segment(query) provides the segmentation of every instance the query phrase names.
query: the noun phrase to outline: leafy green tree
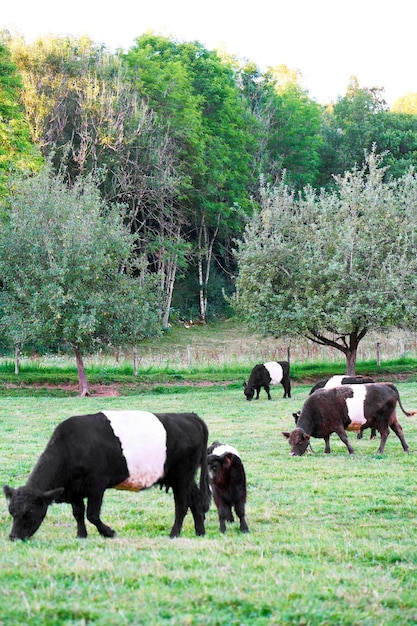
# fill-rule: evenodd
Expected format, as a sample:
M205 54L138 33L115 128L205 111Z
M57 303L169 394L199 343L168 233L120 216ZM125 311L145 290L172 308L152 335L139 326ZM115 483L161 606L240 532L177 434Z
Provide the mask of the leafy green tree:
M361 88L356 77L351 77L345 96L339 99L335 105L328 107L323 116L323 143L320 150L321 159L320 172L317 182L319 186L332 186L334 175L340 175L356 166L362 167L365 160L366 151L370 152L375 144L379 150L377 114L387 110L382 90L377 88Z
M208 300L208 286L213 259L218 258L223 262L230 239L230 234L242 228L242 216L250 205L248 193L253 136L250 129L251 117L242 102L233 67L215 52L210 52L197 42L181 44L151 33L137 39L136 44L125 57L135 87L156 114L159 123L165 126L173 151L179 185L172 203L178 218L182 218L181 243L192 244L194 253L191 258L195 264L199 287L198 293L201 319L206 320Z
M149 258L149 267L158 274L162 321L167 326L172 295L177 269L185 263L187 249L182 234L183 219L175 203L176 196L181 194L180 162L167 124L159 122L156 112L150 108L146 90L141 94L138 88L144 81L136 76L146 76L147 67L141 58L142 73L136 73L136 56L132 57L133 69L129 68L122 55L112 54L86 37L44 37L27 46L23 41L14 41L14 56L21 69L25 83L25 104L34 137L41 144L44 155L52 155L56 171L64 157L68 164L67 173L70 181L87 172L94 174L100 171L100 189L107 201L123 203L127 206L126 219L132 231L137 234L138 254ZM171 101L179 116L184 116L183 107L176 103L178 93L161 100L166 108ZM157 84L164 83L160 71L153 64L148 68ZM184 140L184 133L177 137L189 150L191 145ZM165 120L166 112L162 111L159 118Z
M334 191L316 193L312 188L306 188L304 196L295 196L283 182L276 188L263 188L263 207L248 225L237 253L239 272L234 300L236 310L255 328L274 335L285 334L303 335L314 342L340 350L346 356L346 374L354 374L359 343L370 330L380 330L401 326L415 327L417 304L416 294L417 257L415 253L417 230L415 215L417 204L417 176L411 171L400 179L386 181L380 157L371 152L362 169L355 169L336 179Z
M0 198L7 194L7 178L12 171L35 170L40 166L41 161L40 154L31 141L29 127L26 121L24 110L20 102L20 96L22 88L22 82L16 67L11 58L11 54L7 44L10 39L4 31L0 36Z
M29 339L41 341L46 345L69 345L73 347L78 369L81 395L88 395L82 354L104 344L111 345L130 344L156 333L158 326L158 305L156 291L144 265L134 256L135 238L124 225L120 207L110 208L103 203L92 177L79 177L71 188L64 182L66 172L54 176L50 163L35 176L15 180L9 198L9 208L0 232L0 275L3 287L1 294L2 326L15 344Z

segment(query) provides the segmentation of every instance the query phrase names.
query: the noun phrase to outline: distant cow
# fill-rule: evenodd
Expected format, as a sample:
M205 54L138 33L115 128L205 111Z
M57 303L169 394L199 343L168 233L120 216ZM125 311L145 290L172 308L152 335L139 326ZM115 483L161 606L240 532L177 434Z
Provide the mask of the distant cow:
M319 381L311 388L310 395L318 389L323 388L333 388L341 385L348 384L359 384L374 383L375 381L374 379L368 376L362 376L360 375L356 376L336 375Z
M179 537L184 517L190 507L193 516L196 535L205 535L204 518L210 503L207 458L208 429L204 421L194 413L161 413L155 414L144 411L107 410L94 414L70 417L58 425L30 475L25 486L15 489L8 486L3 488L14 521L9 539L28 539L36 532L45 517L49 505L53 502L66 502L72 504L72 511L77 524L77 536L83 538L87 536L84 499L87 498L87 519L96 526L99 533L106 537L113 537L115 532L101 521L100 512L105 489L112 488L139 491L157 484L167 489L172 488L175 502L175 519L169 537ZM199 488L194 480L199 466L201 466Z
M361 432L367 428L374 428L379 431L381 438L378 453L383 453L390 427L402 442L403 450L408 453L408 446L405 440L401 426L396 418L396 406L397 402L405 415L410 416L416 412L406 412L402 405L397 388L391 383L374 383L359 385L345 385L331 389L320 389L308 397L303 407L295 431L282 433L289 441L291 448L291 455L300 456L305 452L310 442L310 437L325 438L325 452L330 453L329 441L331 433L336 433L345 444L350 454L354 453L346 434L345 430L355 430Z
M233 506L240 521L240 530L247 533L249 530L245 517L245 506L247 494L245 470L237 450L232 446L215 442L207 449L208 459L208 466L209 478L214 500L217 508L220 527L222 533L226 532L226 522L234 522L232 510Z
M244 393L248 401L252 400L256 391L256 399L259 399L260 390L263 386L268 396L268 400L272 400L270 392L270 385L277 385L281 383L284 389L284 398L291 397L290 369L288 361L281 361L279 362L268 362L264 364L255 365L251 372L248 382L243 382Z

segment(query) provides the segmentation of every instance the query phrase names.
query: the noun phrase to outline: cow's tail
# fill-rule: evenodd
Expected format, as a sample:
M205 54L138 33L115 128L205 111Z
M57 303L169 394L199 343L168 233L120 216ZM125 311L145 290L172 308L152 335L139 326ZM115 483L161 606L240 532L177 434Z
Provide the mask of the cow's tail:
M203 420L201 420L203 428L203 443L201 452L200 467L200 481L199 485L200 495L200 501L202 509L205 513L209 510L210 506L211 498L211 492L209 482L208 466L207 459L208 437L208 430L207 426Z
M401 401L399 392L396 386L392 383L388 383L389 388L390 387L396 392L397 398L398 403L402 411L406 416L410 417L417 414L417 410L409 411L406 410L403 406Z

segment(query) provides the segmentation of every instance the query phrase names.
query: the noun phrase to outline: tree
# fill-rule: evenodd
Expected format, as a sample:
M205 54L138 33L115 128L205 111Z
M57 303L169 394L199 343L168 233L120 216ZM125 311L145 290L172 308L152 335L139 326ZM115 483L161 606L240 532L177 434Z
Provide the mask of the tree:
M3 286L1 294L2 326L14 342L30 339L42 341L44 345L71 345L76 358L81 395L88 395L82 354L103 344L111 345L130 344L156 333L158 325L158 306L156 294L146 269L134 256L135 237L125 228L120 207L108 208L101 199L96 185L91 177L79 177L71 188L65 184L66 172L54 176L50 162L33 178L15 179L9 195L9 211L3 221L0 237L0 276Z
M0 198L7 194L7 178L12 171L23 171L27 169L36 170L41 164L40 154L31 142L29 126L26 121L24 111L19 99L22 87L22 82L15 65L12 61L10 51L7 45L8 38L4 32L0 34Z
M417 177L412 170L399 180L384 181L385 170L381 165L381 158L373 152L366 156L365 166L337 178L335 190L317 193L306 187L304 195L295 196L284 183L273 189L263 188L263 206L248 225L237 252L239 272L234 303L237 311L255 328L274 335L284 334L303 335L314 342L340 350L346 356L346 374L354 374L359 343L370 329L381 330L397 326L414 327L416 314L415 277L417 273L416 240Z

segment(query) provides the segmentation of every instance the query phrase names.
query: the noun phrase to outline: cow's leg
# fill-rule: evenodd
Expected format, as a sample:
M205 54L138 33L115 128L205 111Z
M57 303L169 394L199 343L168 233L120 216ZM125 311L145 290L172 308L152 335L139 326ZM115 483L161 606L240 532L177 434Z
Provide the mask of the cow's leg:
M350 444L348 438L344 429L340 428L339 430L335 431L341 440L346 446L349 452L349 454L354 454L354 450Z
M226 531L226 522L233 522L234 520L232 510L230 505L221 500L218 506L218 513L220 532L225 533Z
M205 527L204 522L205 518L205 514L200 504L201 498L200 490L194 481L193 482L190 493L190 508L193 516L196 535L201 536L205 535Z
M324 452L327 454L331 453L330 452L330 435L326 435L328 436L324 437L325 443L325 448Z
M268 400L272 400L272 398L270 392L270 385L268 384L266 385L264 385L264 387L268 397Z
M390 423L390 427L400 440L404 451L407 452L409 451L409 447L405 439L402 428L396 417L394 418L396 419L392 419Z
M363 431L369 427L369 425L368 423L364 423L360 428L357 434L357 439L359 440L363 438Z
M378 454L382 454L384 451L385 446L387 439L389 435L389 428L384 426L379 428L379 430L381 438L380 441L380 445L377 451Z
M282 382L282 385L284 389L284 395L283 397L284 399L288 397L289 399L291 396L290 387L291 386L284 382Z
M256 388L256 395L255 399L257 400L259 399L261 387L259 386L257 387Z
M100 518L100 514L104 493L103 491L98 491L88 496L87 511L87 518L89 522L96 526L97 529L100 534L106 537L112 537L116 534L114 530L108 526L103 523Z
M79 500L71 503L73 515L77 523L77 538L87 538L87 531L85 523L85 506L82 498Z
M175 506L175 520L170 532L170 538L174 538L179 536L182 528L183 521L187 512L188 508L188 503L189 499L188 490L184 486L174 485L172 487L173 491Z
M239 518L240 522L240 531L243 532L249 532L249 530L245 517L245 503L240 500L238 500L235 504L235 509L236 513Z

